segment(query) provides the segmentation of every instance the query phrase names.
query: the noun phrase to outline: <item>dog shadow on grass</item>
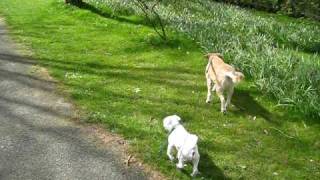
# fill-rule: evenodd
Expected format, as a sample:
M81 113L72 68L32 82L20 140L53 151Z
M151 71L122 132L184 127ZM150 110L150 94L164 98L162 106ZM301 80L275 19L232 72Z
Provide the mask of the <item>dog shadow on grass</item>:
M192 177L193 180L194 179L208 179L225 180L229 180L232 178L227 177L224 173L214 162L208 154L204 152L200 152L200 161L198 166L199 172L196 176ZM178 169L176 170L188 177L191 177L190 175L192 171L192 163L190 162L187 167L188 168ZM173 162L172 167L175 168L175 164Z
M232 99L232 104L235 105L238 110L231 112L237 115L243 116L260 117L271 123L277 124L281 123L277 120L280 117L276 114L274 114L269 111L254 99L254 98L249 91L240 90L236 90Z
M200 174L197 176L207 179L227 180L231 179L227 177L222 170L218 167L207 153L201 152L201 161L199 164L199 168Z
M219 167L215 164L207 153L200 152L200 156L201 156L198 168L199 169L199 173L194 177L191 178L193 179L208 179L225 180L229 180L232 178L227 177ZM190 164L190 170L185 168L180 170L179 171L187 176L190 176L190 172L192 171L192 167Z

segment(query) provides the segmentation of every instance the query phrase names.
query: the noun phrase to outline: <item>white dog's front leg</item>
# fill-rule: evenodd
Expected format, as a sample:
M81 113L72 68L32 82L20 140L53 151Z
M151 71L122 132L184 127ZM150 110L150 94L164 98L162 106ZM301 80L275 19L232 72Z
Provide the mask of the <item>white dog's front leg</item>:
M191 175L192 176L194 176L198 174L198 162L199 164L200 157L199 153L196 153L194 158L193 159L192 163L193 161L193 171Z
M210 103L211 101L211 94L212 86L212 82L208 75L207 75L206 79L207 77L207 90L208 88L206 103Z
M180 156L178 160L179 160L177 164L176 163L176 167L179 169L182 169L184 166L184 161L182 157Z
M170 160L173 161L174 160L174 156L172 154L172 150L174 146L172 144L168 144L167 150L167 154Z

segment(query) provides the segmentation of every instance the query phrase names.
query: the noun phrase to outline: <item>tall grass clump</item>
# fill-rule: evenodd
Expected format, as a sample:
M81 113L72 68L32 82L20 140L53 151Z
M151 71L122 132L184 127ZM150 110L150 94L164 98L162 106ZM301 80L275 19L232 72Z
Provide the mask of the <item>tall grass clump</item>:
M316 20L320 20L320 1L316 0L301 0L297 1L291 0L214 0L214 1L230 3L243 7L247 7L261 10L275 13L279 13L284 14L295 17L302 17L302 16L306 17L313 18Z
M235 6L218 3L207 0L187 1L183 0L181 1L163 1L156 9L168 25L169 29L184 33L194 40L202 48L204 52L219 52L223 54L227 62L231 64L245 72L246 76L252 79L259 90L275 98L278 102L277 106L284 107L304 114L315 118L320 117L320 46L320 23L298 19L293 19L281 16L269 15L242 9ZM121 15L122 12L139 14L141 13L132 1L124 0L117 1L113 0L89 0L100 5L106 5L113 10L114 15Z

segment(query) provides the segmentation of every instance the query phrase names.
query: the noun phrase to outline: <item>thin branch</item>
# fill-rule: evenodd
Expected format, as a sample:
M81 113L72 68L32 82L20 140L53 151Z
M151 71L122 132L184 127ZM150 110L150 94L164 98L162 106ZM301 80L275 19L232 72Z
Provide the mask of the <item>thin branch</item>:
M153 11L155 7L161 2L163 1L161 0L157 0L151 8Z
M141 9L145 16L145 17L147 20L152 26L155 31L162 39L167 40L167 35L165 30L165 26L160 16L156 11L155 8L162 0L157 0L150 8L147 3L142 0L135 0L134 3ZM152 15L154 15L156 19L156 20L159 24L160 28L160 32L158 29L158 26L156 22L152 20Z
M284 136L290 139L295 139L295 137L290 136L286 134L280 130L276 128L272 127L269 128L272 129L273 129L277 131Z

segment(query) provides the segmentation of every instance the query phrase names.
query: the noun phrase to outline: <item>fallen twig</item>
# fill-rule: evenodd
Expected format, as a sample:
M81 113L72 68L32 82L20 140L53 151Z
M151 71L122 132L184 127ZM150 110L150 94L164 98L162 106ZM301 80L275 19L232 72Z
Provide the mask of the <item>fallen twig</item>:
M295 139L295 137L291 136L290 136L286 134L280 130L276 128L272 127L269 128L272 129L273 129L277 131L284 136L290 139Z
M130 164L130 160L132 159L132 155L129 155L127 159L126 164L128 167Z

